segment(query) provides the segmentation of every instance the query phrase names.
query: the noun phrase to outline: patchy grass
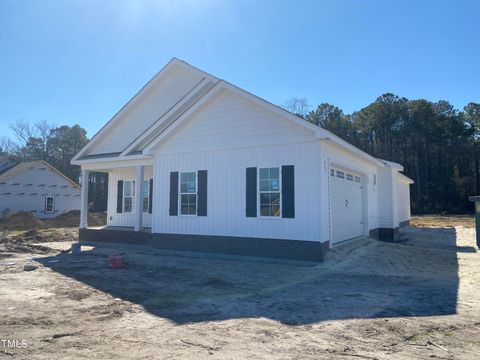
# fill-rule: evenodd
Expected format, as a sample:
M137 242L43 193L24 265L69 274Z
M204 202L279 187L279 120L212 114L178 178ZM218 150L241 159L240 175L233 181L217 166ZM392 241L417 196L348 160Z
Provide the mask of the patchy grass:
M457 215L453 216L433 215L422 215L420 216L415 216L411 218L411 226L418 227L426 227L439 228L461 226L471 228L475 227L475 217L472 215Z

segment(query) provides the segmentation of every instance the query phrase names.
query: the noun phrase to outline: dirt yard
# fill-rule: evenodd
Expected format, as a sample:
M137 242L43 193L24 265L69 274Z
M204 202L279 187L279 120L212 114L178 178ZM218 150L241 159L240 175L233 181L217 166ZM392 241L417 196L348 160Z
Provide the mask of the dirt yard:
M480 351L480 257L475 248L473 228L459 225L448 227L448 218L427 225L408 228L401 233L402 244L384 243L368 239L345 245L330 252L325 262L315 267L166 255L149 247L121 245L83 246L81 255L74 256L67 252L76 236L76 229L42 229L34 231L0 233L0 358L45 359L83 358L88 359L175 359L179 358L212 359L359 359L477 359ZM128 265L122 269L108 269L107 255L123 253ZM2 340L19 340L16 347L2 345Z

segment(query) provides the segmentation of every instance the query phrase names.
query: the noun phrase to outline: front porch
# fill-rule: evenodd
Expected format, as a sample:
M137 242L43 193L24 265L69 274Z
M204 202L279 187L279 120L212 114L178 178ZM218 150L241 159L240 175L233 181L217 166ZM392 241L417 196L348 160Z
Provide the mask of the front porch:
M82 183L80 217L80 224L79 228L82 230L99 230L99 228L90 228L88 222L88 211L92 204L89 199L89 191L90 181L84 179L89 179L91 172L100 172L108 174L107 218L106 227L100 229L117 232L118 231L124 231L144 233L146 232L150 233L152 228L153 188L153 165L147 165L121 166L118 164L108 164L110 167L101 167L97 166L87 168L82 166Z

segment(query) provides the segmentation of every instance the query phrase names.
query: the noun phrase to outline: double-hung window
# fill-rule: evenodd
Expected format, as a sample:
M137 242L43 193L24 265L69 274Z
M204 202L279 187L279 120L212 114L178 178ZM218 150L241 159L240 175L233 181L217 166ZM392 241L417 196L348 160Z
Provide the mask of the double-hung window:
M129 180L125 180L123 184L124 185L123 194L123 212L128 213L128 212L132 212L133 208L135 193L135 181Z
M54 196L46 196L45 199L45 213L53 213L54 211L54 200L55 200Z
M180 215L197 215L197 172L181 172L180 175L179 191L180 195Z
M281 217L281 193L280 170L277 166L272 168L259 168L259 194L260 216L265 217Z

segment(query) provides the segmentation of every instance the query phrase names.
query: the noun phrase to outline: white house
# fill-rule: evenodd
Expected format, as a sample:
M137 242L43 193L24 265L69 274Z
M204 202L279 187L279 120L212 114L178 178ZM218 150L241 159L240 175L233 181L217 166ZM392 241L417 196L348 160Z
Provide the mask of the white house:
M51 218L68 211L80 209L80 186L65 176L46 161L41 161L21 162L12 157L0 157L0 217L9 213L20 211L25 211L32 212L37 218Z
M324 129L314 125L250 93L174 58L127 103L90 141L72 160L72 164L81 166L83 179L91 170L109 173L108 228L100 232L87 226L87 187L82 188L80 240L129 240L137 242L149 241L162 249L225 253L310 260L320 260L327 249L346 240L370 236L392 241L396 239L399 226L409 221L409 185L412 181L400 173L403 169L401 165L375 158ZM130 229L129 233L114 229Z

